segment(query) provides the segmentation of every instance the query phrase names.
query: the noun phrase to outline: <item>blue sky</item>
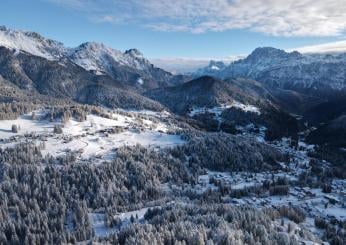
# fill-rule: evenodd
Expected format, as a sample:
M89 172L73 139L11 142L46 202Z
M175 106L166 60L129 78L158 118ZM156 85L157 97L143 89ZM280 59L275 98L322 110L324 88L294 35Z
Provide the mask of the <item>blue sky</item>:
M205 58L222 57L249 53L255 48L261 46L270 46L286 49L338 41L345 39L346 21L346 0L304 0L298 1L290 0L150 0L22 0L2 0L1 5L0 25L4 25L12 28L35 31L47 37L61 41L66 45L72 47L76 46L83 42L92 41L102 42L111 47L122 50L137 48L143 52L145 56L150 58L173 57Z

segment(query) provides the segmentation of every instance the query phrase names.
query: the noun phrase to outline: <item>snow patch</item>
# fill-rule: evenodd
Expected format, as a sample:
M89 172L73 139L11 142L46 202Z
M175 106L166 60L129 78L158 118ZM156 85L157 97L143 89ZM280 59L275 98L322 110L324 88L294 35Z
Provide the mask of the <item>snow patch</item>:
M211 108L202 107L195 107L187 114L191 117L192 117L199 114L212 113L216 115L216 117L220 117L223 111L227 109L234 108L239 109L245 112L256 113L254 114L260 115L261 113L258 107L252 105L244 104L234 100L232 103L228 104L221 104L220 106L216 106Z
M211 65L211 70L216 70L216 71L220 70L220 68L214 65L212 67Z
M141 85L145 84L144 83L144 80L142 78L138 78L137 83Z

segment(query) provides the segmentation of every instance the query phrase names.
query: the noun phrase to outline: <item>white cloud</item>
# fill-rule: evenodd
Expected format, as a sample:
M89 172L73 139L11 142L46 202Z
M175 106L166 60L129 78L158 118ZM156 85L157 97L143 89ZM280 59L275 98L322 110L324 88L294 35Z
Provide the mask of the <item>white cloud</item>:
M175 58L162 58L150 59L150 62L154 64L156 66L173 73L176 74L183 74L195 71L199 68L206 67L209 63L211 59L202 59L182 58L177 57Z
M306 46L300 47L293 49L287 51L297 51L301 53L337 53L346 52L346 40L342 40L344 41L340 41L322 44L316 45Z
M150 59L151 62L156 66L171 72L175 74L181 74L193 72L200 68L202 68L208 66L209 62L212 60L218 61L222 61L226 64L228 64L233 61L238 60L245 57L245 55L240 55L238 56L233 56L218 58L198 58L176 57L172 57L162 58Z
M121 0L45 0L72 8L76 10L85 12L95 20L116 23L133 23L147 27L155 30L164 31L176 31L183 32L202 33L210 31L222 31L234 29L246 29L276 36L336 36L344 34L346 30L346 0L230 0L129 0L125 1Z
M69 7L78 9L76 8L79 8L84 7L86 2L84 2L80 0L60 0L62 1L58 0L45 0L48 2L54 3L59 5Z

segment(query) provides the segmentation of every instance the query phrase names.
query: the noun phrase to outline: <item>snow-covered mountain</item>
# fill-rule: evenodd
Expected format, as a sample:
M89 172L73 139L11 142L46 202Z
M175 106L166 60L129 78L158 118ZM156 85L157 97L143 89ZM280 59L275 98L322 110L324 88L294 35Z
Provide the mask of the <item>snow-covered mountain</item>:
M220 78L239 77L251 78L262 82L270 86L300 90L317 90L321 89L334 90L340 90L346 88L346 53L320 54L302 54L296 51L290 52L286 52L282 50L269 47L255 49L247 58L232 63L223 69L212 74ZM197 75L201 75L202 70L208 75L210 71L210 67L205 68L198 71Z
M97 74L106 74L120 81L124 81L129 85L142 88L155 88L163 86L168 86L177 79L172 74L154 66L143 55L138 49L131 49L124 52L108 47L101 43L88 42L80 45L79 47L69 50L66 56L71 61L89 71L93 71Z
M104 71L108 70L111 62L116 62L121 65L143 70L151 66L150 62L136 49L127 50L124 53L118 50L108 47L101 43L91 42L86 42L75 48L68 48L63 45L63 43L42 37L40 34L33 32L20 31L11 29L1 26L0 29L0 45L15 50L25 52L51 60L57 60L63 58L68 58L78 65L79 65L87 70Z
M7 28L4 26L0 26L0 46L2 46L19 51L25 52L51 60L59 59L63 57L68 53L68 49L64 47L64 45L60 42L45 38L38 34L34 32L19 31Z
M226 64L224 62L220 61L212 61L214 60L210 61L208 66L203 68L198 69L195 73L195 75L212 75L216 74L220 71L225 69L226 68Z
M140 70L150 69L152 66L148 60L144 58L143 54L136 49L131 49L124 52L108 47L101 43L91 42L81 44L78 48L70 49L67 56L75 63L79 65L87 70L94 70L100 72L104 72L111 73L111 70L114 63L120 66L125 66Z
M130 85L146 88L152 88L169 85L172 79L176 84L177 80L172 74L154 66L145 58L141 52L136 49L131 49L124 52L108 47L101 43L89 42L84 43L75 48L68 48L59 42L45 38L34 32L30 32L14 30L4 27L0 27L0 45L18 52L24 52L50 60L54 60L67 59L89 71L92 71L99 75L106 74L118 80Z

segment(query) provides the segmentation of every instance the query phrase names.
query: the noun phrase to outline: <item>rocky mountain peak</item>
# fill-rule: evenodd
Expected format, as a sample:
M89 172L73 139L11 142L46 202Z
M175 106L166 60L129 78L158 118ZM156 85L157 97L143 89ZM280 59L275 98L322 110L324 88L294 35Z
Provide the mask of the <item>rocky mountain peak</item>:
M266 59L280 59L295 58L299 58L303 56L298 52L296 51L289 53L283 50L274 48L272 47L261 47L257 48L245 59L255 61Z
M225 68L226 67L225 63L221 61L217 61L211 60L208 66L211 70L221 70Z
M56 41L46 38L35 32L31 32L16 30L11 29L1 25L0 30L0 46L4 46L4 47L20 51L25 52L51 60L55 60L60 58L66 54L67 50L61 42Z
M128 49L130 50L126 50L124 54L127 55L137 58L144 58L143 54L137 49Z

